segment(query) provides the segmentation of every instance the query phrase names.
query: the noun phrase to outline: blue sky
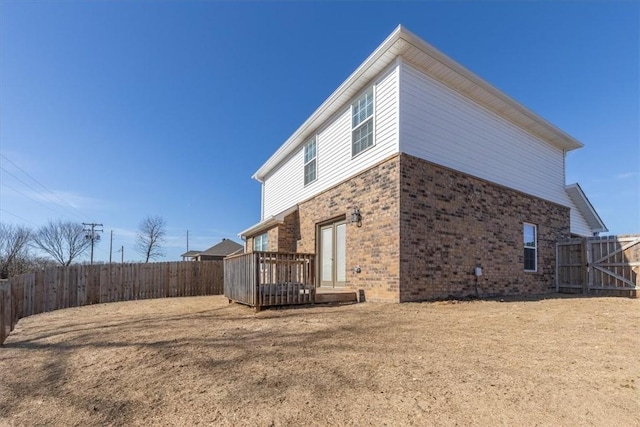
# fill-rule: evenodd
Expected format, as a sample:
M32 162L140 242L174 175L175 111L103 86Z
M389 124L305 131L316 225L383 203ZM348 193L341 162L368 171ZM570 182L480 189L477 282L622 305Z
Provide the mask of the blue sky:
M114 230L114 250L124 245L126 260L141 260L132 247L137 225L147 215L163 215L167 223L166 260L176 259L186 248L186 230L190 230L190 249L205 249L225 237L238 240L237 233L260 220L260 186L250 176L388 35L400 23L461 64L585 144L584 148L568 154L567 183L579 182L612 233L640 233L640 180L639 103L640 3L636 2L347 2L292 2L0 1L0 154L0 221L37 227L51 218L103 223L105 232L95 254L98 260L109 259L108 231Z

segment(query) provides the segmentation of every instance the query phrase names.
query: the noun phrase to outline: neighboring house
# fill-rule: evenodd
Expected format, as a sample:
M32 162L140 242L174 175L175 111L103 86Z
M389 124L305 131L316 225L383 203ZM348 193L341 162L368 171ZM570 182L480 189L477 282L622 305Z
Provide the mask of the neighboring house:
M195 260L195 258L200 252L201 251L193 250L189 250L181 255L183 261L191 260Z
M244 249L244 246L238 243L228 239L223 239L221 242L211 247L204 251L188 251L180 256L184 259L189 258L194 261L215 260L222 260L227 256L239 253L243 253Z
M477 294L481 295L540 294L554 289L555 242L573 236L591 236L607 229L578 185L564 186L566 152L582 147L581 143L529 110L400 26L396 29L252 176L262 184L262 221L242 232L247 251L266 251L316 253L318 281L321 287L363 290L368 301L412 301ZM475 267L483 268L476 285Z

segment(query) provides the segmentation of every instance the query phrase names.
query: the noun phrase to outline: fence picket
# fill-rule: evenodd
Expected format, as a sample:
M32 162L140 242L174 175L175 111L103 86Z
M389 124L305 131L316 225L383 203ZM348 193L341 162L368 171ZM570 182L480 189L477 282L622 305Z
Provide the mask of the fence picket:
M556 263L557 279L557 290L566 291L579 291L586 293L604 295L637 297L640 289L640 248L640 235L626 235L622 236L608 236L577 239L557 243L557 258Z
M74 265L66 267L50 267L10 278L0 283L0 345L2 344L19 319L27 316L64 308L100 303L141 299L180 296L216 295L223 294L224 269L222 259L211 261L187 261L141 264Z

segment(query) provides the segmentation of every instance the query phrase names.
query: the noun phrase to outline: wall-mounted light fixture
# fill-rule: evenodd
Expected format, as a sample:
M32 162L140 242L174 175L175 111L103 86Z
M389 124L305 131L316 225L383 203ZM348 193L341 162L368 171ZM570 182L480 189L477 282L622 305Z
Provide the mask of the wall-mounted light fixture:
M355 223L359 227L363 226L362 225L362 217L359 210L358 206L354 206L350 217L350 223Z

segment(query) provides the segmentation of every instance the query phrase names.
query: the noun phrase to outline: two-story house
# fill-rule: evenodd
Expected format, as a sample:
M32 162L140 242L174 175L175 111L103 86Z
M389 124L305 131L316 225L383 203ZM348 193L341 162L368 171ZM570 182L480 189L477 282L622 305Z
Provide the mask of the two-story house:
M253 177L262 184L262 210L260 222L242 232L247 251L266 251L316 253L318 282L321 287L361 290L369 301L399 302L472 295L540 294L554 289L555 243L572 235L589 236L607 229L578 185L565 186L565 159L568 151L580 148L582 144L492 86L400 25L322 104L259 169Z

